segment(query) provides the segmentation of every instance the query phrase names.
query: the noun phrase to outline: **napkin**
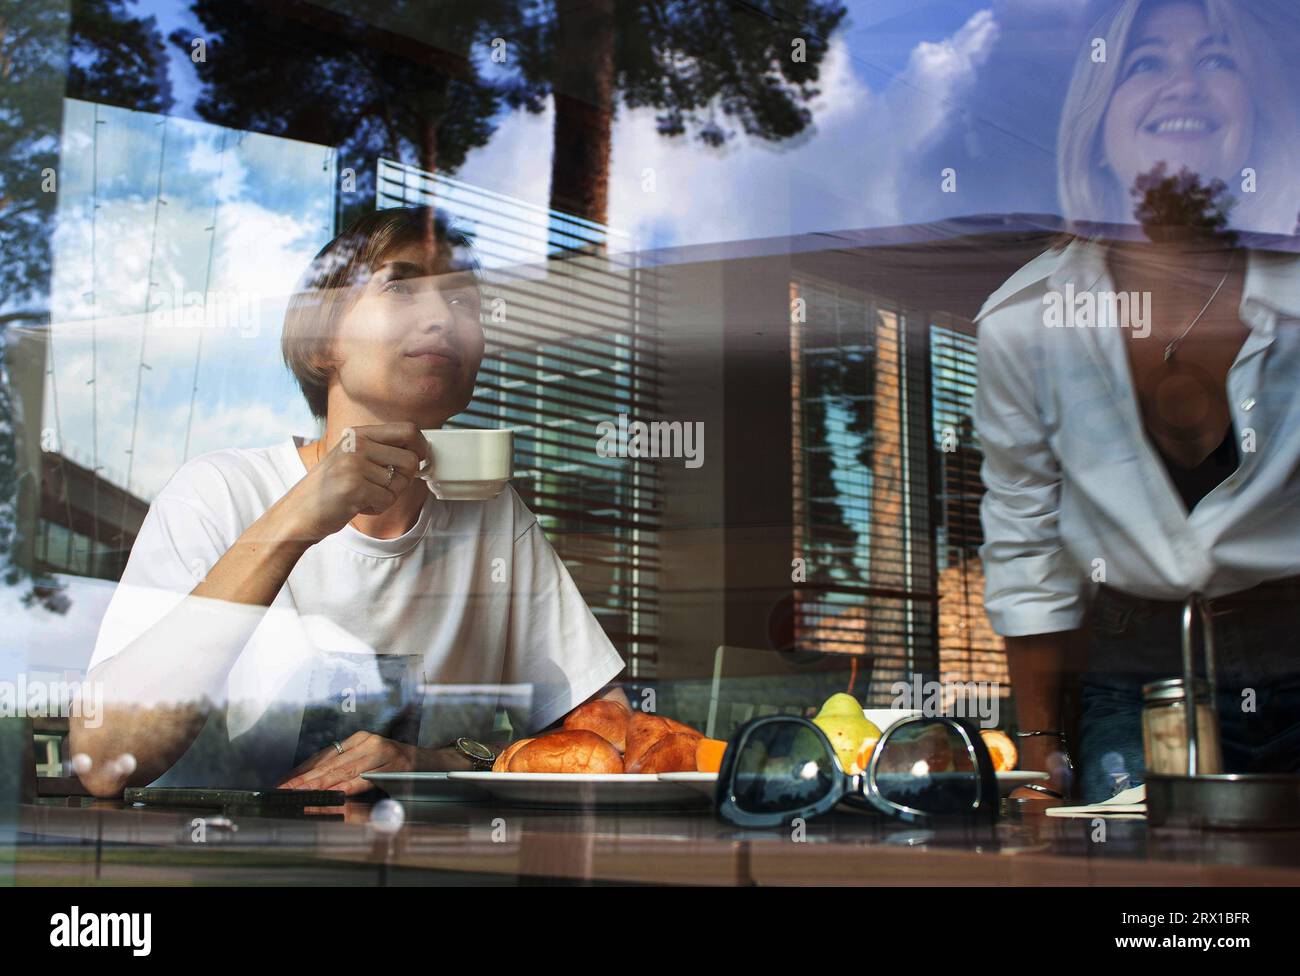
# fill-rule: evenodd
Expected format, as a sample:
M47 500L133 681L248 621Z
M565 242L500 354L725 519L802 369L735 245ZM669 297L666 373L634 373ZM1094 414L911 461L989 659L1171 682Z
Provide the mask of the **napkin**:
M1146 817L1145 789L1142 784L1120 792L1110 799L1096 804L1061 807L1048 807L1045 812L1048 816L1093 818L1098 817L1112 817L1118 819L1142 819Z

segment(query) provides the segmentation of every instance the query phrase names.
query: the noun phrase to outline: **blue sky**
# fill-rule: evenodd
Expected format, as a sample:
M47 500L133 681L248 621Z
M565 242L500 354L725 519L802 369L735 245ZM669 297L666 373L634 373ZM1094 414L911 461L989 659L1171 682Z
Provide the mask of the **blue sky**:
M161 118L102 107L94 275L90 260L90 171L93 105L68 102L54 282L56 417L50 388L45 426L60 429L63 450L84 463L97 462L109 478L150 498L185 457L220 447L263 445L290 433L311 434L314 425L279 359L278 338L286 293L309 258L329 236L335 156L330 148L255 134L226 133L226 153L221 152L222 130L195 119L193 105L199 89L187 52L169 45L175 107L169 123L163 206L155 204ZM609 221L633 248L686 245L919 222L956 214L1054 209L1051 145L1060 90L1077 40L1059 25L1077 19L1084 0L950 0L935 3L879 0L854 4L825 61L811 132L778 147L738 136L721 151L658 135L652 113L621 108L615 120ZM455 178L540 206L547 204L552 119L548 113L506 113L490 145L472 153ZM203 355L198 350L199 329L143 328L149 280L165 293L210 290L236 302L247 298L254 329L203 329ZM186 4L171 0L141 0L136 11L155 16L164 34L194 22ZM959 193L940 193L940 171L950 165L959 171ZM189 402L196 358L201 366L193 414ZM209 233L214 201L219 201L218 233ZM135 452L129 452L138 391ZM192 429L188 456L179 431ZM142 336L149 370L139 369ZM653 192L646 192L645 172L654 172Z
M788 145L773 146L740 137L718 152L693 141L658 137L651 113L621 109L615 123L609 223L631 234L636 246L646 248L925 221L956 214L1055 209L1052 159L1057 107L1080 32L1087 0L854 0L844 24L833 36L812 132ZM473 152L456 177L539 205L546 202L549 168L550 114L506 113L491 144ZM170 67L178 114L189 115L199 88L186 52L172 46ZM198 23L179 0L140 0L137 10L154 15L164 33ZM959 170L958 194L939 193L940 171L949 165ZM642 191L645 170L655 170L655 196Z
M918 223L972 214L1057 212L1055 147L1060 108L1073 63L1090 38L1096 15L1119 0L847 0L847 17L831 38L809 131L780 145L737 136L721 149L710 149L688 137L667 139L656 134L653 112L619 107L614 125L608 222L642 249ZM540 206L548 197L552 119L549 110L539 115L504 111L490 144L472 152L454 177ZM169 45L171 76L180 115L191 115L199 88L186 51ZM163 32L199 26L183 0L139 0L136 10L156 17ZM1275 23L1295 22L1294 0L1250 0ZM942 173L948 168L957 172L957 192L941 192ZM645 191L645 173L654 173L654 192ZM327 6L347 8L340 0L328 0Z

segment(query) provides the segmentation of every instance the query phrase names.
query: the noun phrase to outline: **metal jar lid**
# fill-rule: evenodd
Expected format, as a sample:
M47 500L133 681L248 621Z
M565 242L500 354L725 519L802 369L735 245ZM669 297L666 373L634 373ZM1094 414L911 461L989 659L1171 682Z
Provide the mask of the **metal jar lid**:
M1185 701L1184 678L1175 677L1144 684L1142 688L1143 703L1160 704L1170 704ZM1198 677L1194 682L1197 701L1209 701L1209 683Z

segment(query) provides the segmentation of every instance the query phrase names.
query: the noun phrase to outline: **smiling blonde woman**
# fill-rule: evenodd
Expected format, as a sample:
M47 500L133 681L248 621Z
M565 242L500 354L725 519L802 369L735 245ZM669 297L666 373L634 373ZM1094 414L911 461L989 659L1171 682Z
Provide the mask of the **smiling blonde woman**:
M1059 124L1057 162L1059 196L1064 215L1073 222L1113 224L1131 222L1134 211L1130 191L1137 177L1170 158L1170 138L1183 139L1178 158L1204 181L1223 179L1239 202L1232 216L1237 227L1259 233L1292 234L1300 211L1300 174L1294 164L1300 147L1300 103L1275 36L1280 30L1231 0L1204 0L1198 6L1205 23L1207 46L1198 52L1200 72L1222 76L1209 97L1189 115L1147 112L1163 85L1161 43L1147 34L1151 0L1124 0L1089 33L1090 41L1077 58ZM1199 140L1200 126L1212 129L1213 139ZM1184 125L1182 132L1157 131ZM1244 192L1243 183L1256 191Z
M1144 684L1178 674L1182 602L1195 593L1209 600L1219 652L1219 708L1226 766L1233 771L1300 771L1300 406L1300 265L1292 252L1238 247L1238 233L1291 231L1298 206L1293 166L1300 126L1275 41L1282 29L1259 20L1250 5L1217 0L1125 0L1088 36L1105 40L1105 60L1091 39L1080 52L1059 128L1059 197L1078 233L1026 265L988 299L979 315L978 382L974 413L983 451L985 606L995 630L1004 636L1017 706L1025 768L1050 768L1061 792L1072 787L1066 755L1074 754L1079 792L1091 803L1142 781L1145 772L1140 720ZM1114 310L1106 296L1141 296L1150 320L1092 322L1109 327L1050 328L1044 314L1063 295L1085 295ZM1082 684L1078 742L1063 748L1062 688L1070 637L1089 618L1092 634ZM1245 169L1255 169L1257 192L1232 210L1211 191L1218 180L1235 189ZM1267 698L1267 707L1248 713L1241 706L1245 689ZM1143 227L1134 224L1134 188L1144 195Z

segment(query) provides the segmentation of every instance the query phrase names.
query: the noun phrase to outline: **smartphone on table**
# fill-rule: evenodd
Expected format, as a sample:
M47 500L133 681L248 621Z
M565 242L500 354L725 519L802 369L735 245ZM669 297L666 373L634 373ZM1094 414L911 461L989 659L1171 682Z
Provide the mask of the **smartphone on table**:
M286 789L249 790L191 787L127 787L124 792L124 801L128 804L156 806L212 808L254 807L272 810L296 810L306 807L342 806L347 796L342 790L308 790Z

